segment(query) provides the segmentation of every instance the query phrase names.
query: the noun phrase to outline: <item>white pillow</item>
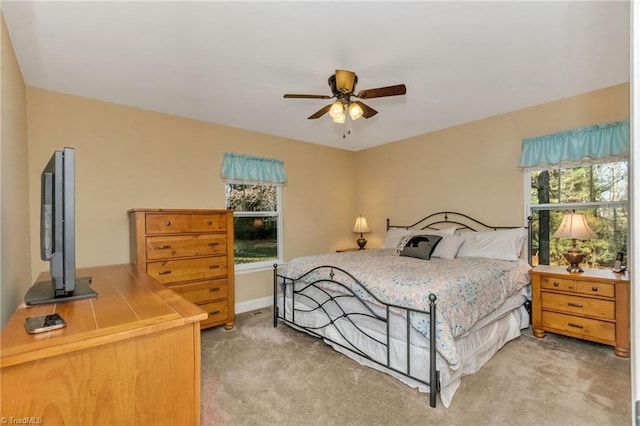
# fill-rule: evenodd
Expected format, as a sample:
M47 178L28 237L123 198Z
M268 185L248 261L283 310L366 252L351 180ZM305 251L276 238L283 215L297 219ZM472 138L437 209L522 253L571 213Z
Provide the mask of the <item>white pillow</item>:
M400 228L390 228L387 232L384 239L383 244L383 248L397 248L401 238L411 233L411 231L406 229Z
M437 257L450 260L453 260L456 256L460 248L464 242L464 238L458 235L440 235L443 237L440 241L436 246L432 254L432 257Z
M457 254L458 257L476 257L489 258L514 261L518 259L522 250L523 245L527 235L527 230L524 228L516 228L514 229L500 230L484 232L466 232L460 235L465 240Z

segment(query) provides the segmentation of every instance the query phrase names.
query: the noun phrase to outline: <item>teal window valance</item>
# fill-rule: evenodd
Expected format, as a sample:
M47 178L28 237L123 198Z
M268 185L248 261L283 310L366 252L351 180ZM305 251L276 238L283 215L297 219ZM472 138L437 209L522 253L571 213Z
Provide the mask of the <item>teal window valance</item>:
M539 170L576 167L601 163L620 161L628 159L630 155L630 135L629 120L615 122L568 130L544 136L522 139L522 149L519 166L522 170L527 172Z
M283 162L279 160L262 158L245 155L229 153L225 153L221 172L222 178L231 183L256 184L265 184L282 185L286 184L287 180Z

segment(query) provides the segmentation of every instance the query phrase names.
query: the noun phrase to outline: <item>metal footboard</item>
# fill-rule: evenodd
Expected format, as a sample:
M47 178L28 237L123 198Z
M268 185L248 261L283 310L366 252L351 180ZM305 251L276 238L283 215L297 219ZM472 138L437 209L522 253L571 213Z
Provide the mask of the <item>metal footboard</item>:
M430 391L430 407L436 407L436 395L440 390L440 379L436 364L436 295L429 294L430 303L428 312L385 303L372 294L353 276L343 269L332 266L323 266L317 267L296 278L288 277L278 274L277 265L274 265L273 278L274 303L273 326L277 328L278 320L302 330L313 336L335 344L352 353L389 370L429 387ZM411 370L411 316L417 314L427 315L430 321L429 352L429 381L416 377ZM406 324L406 368L402 370L392 365L391 348L391 331L390 326L392 312L405 318ZM343 324L352 327L364 341L371 341L386 348L386 362L376 359L355 342L348 339L343 332ZM327 321L318 325L308 326L296 321L296 313L300 314L306 312L320 313ZM386 332L382 338L371 333L367 328L360 325L362 319L379 324ZM357 293L364 294L376 301L377 305L383 306L382 313L377 312L361 297ZM319 333L320 329L332 329L346 344ZM348 299L362 308L348 313L341 302ZM339 282L335 278L336 272L347 278L348 283ZM327 290L326 284L339 287L340 291L336 293ZM305 309L296 308L296 301L304 301ZM282 313L278 305L279 297L282 301ZM318 278L310 279L311 273Z

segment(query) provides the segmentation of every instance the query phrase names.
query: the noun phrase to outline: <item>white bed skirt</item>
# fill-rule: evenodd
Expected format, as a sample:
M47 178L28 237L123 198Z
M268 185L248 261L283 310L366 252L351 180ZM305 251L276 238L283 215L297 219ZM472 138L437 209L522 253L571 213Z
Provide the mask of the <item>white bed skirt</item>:
M438 354L436 362L441 384L440 398L443 405L448 407L460 383L461 378L476 372L501 348L509 341L521 335L521 330L529 327L529 316L523 305L526 299L524 291L509 298L500 308L481 320L468 332L455 339L462 358L460 364L453 368ZM372 341L345 319L336 320L337 327L321 327L328 322L326 315L316 310L308 312L309 307L296 298L295 323L305 327L311 327L319 336L335 341L323 340L336 350L364 365L389 374L421 392L428 393L430 389L426 385L387 368L342 347L350 347L352 342L370 357L386 365L387 353L386 347ZM405 319L393 314L390 329L390 365L395 369L406 372L406 361L407 357ZM427 382L429 381L429 341L412 327L410 358L411 375ZM365 319L358 321L358 327L370 335L385 341L386 331L378 322ZM283 298L278 296L278 307L280 317L285 312L288 321L292 321L291 299L287 298L287 306L283 306ZM380 306L371 306L380 313ZM334 319L340 316L337 311Z

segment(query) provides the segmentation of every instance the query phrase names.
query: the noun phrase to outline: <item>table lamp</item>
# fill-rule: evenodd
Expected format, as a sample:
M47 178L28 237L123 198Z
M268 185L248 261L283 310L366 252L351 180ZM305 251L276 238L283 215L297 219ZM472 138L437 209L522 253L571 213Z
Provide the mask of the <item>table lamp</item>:
M357 239L357 243L360 250L363 250L367 242L367 240L363 238L363 233L367 233L370 232L367 222L365 217L359 216L356 220L353 230L354 233L360 233L360 238Z
M567 270L569 272L585 272L580 268L580 264L586 255L576 245L576 240L584 240L598 237L590 228L584 214L576 214L574 210L572 213L567 213L563 218L562 222L556 232L554 233L553 238L566 238L572 240L572 247L562 254L570 264Z

